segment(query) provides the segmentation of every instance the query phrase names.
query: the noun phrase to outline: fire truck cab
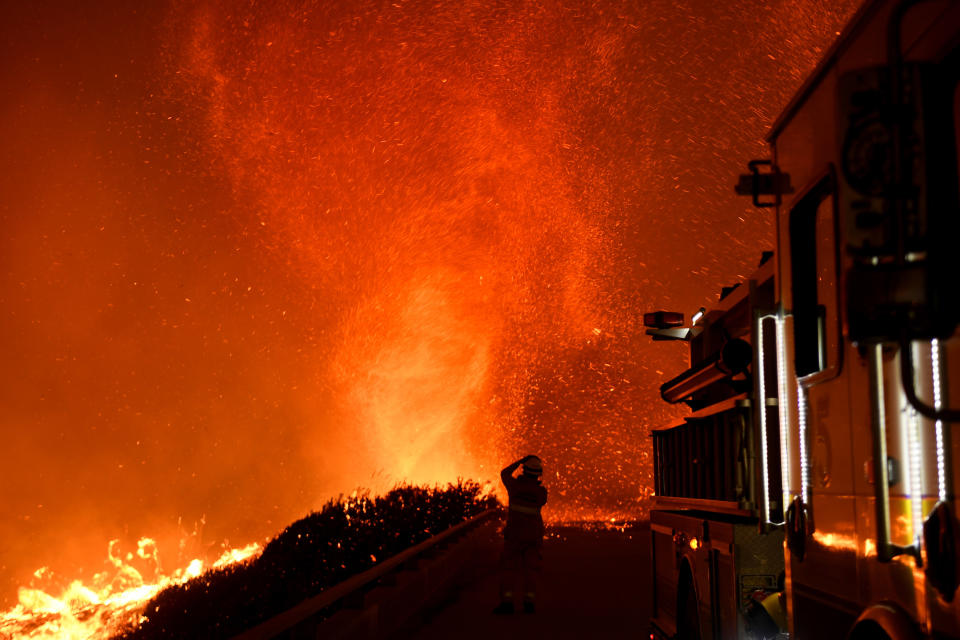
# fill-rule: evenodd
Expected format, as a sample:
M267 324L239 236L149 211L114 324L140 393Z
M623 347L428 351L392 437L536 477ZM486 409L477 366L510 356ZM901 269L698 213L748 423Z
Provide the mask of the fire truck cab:
M776 218L776 242L768 298L757 294L768 284L762 273L746 286L749 327L727 332L726 342L739 338L751 345L753 358L744 371L750 386L718 403L692 407L713 416L732 416L739 401L744 433L754 438L738 448L746 494L735 494L742 511L722 516L737 526L755 523L755 537L734 538L731 570L723 574L723 549L714 546L713 523L724 512L706 504L682 504L674 498L673 465L703 465L702 451L726 458L732 453L712 440L692 446L698 436L677 436L678 444L668 444L670 429L654 433L658 498L651 516L655 581L654 631L664 636L687 638L769 637L745 624L725 632L724 620L747 613L748 559L750 545L762 547L781 533L783 626L778 633L793 638L960 638L958 482L960 435L953 433L960 416L960 271L955 264L960 249L957 158L960 111L960 2L953 0L906 1L880 0L865 4L768 133L771 158L753 162L737 188ZM675 523L698 519L715 557L708 560L681 548L691 535ZM684 396L664 399L689 401L721 386L734 389L736 376L727 374ZM696 366L692 334L655 324L651 330L691 339L691 378L706 380ZM732 584L739 595L718 606L716 597ZM731 325L731 309L721 309L717 319ZM657 457L674 445L681 455ZM685 426L708 417L695 412ZM663 552L670 531L671 554Z
M956 254L960 224L957 159L958 85L960 78L960 2L880 2L867 3L774 125L768 137L775 187L769 190L777 223L776 327L779 422L784 444L781 461L785 517L785 584L790 635L799 638L960 637L960 609L957 605L957 475L952 464L960 439L951 435L960 402L960 350Z

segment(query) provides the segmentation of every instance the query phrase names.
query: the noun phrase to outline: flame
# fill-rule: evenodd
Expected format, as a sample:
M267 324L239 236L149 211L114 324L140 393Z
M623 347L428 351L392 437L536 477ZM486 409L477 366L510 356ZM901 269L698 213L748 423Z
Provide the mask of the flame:
M118 540L109 541L107 559L112 570L95 575L89 585L75 579L57 595L52 595L53 587L19 587L18 602L13 608L0 614L0 638L84 640L109 637L122 630L138 624L146 604L162 589L196 578L208 570L221 568L255 558L262 550L262 546L256 542L237 548L226 549L209 567L198 557L168 575L161 572L156 541L145 536L137 541L137 550L124 556L120 555ZM143 566L139 569L129 564L135 557L145 561L154 577L144 579ZM50 569L43 567L33 573L40 582L51 579Z
M256 557L262 549L259 543L254 542L240 548L230 549L224 552L212 565L213 568L219 568L242 562Z
M412 278L409 282L388 288L393 292L389 299L378 295L358 307L337 359L333 363L333 378L344 387L344 414L359 427L360 441L367 443L366 460L376 469L387 470L373 490L382 490L400 481L426 485L440 478L483 477L488 474L476 461L465 435L474 430L467 426L483 419L477 412L488 386L492 357L491 350L497 327L489 318L468 307L461 293L468 275L438 270ZM386 341L370 325L392 322L394 328Z

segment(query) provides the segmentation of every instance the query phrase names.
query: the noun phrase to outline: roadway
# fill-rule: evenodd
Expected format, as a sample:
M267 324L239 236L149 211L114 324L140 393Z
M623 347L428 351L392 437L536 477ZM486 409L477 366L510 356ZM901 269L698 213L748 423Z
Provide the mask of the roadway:
M495 558L502 543L493 530L484 538L479 566L446 600L395 636L393 640L510 639L527 639L648 638L651 602L649 585L650 575L649 528L637 526L621 530L593 526L549 528L543 551L543 567L538 588L537 612L531 615L519 611L511 616L495 616L492 611L498 601L498 577Z

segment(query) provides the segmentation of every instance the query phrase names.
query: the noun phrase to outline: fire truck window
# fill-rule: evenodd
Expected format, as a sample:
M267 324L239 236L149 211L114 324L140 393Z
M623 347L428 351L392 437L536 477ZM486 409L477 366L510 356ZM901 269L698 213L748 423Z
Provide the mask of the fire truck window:
M829 193L818 205L816 215L816 238L818 324L819 366L818 370L823 370L832 366L838 349L837 296L836 287L837 275L834 208L834 197Z
M792 305L796 373L800 378L828 368L828 357L836 345L836 302L834 286L836 268L834 246L832 179L828 175L805 195L790 212L789 224L790 228ZM828 322L828 313L833 320Z

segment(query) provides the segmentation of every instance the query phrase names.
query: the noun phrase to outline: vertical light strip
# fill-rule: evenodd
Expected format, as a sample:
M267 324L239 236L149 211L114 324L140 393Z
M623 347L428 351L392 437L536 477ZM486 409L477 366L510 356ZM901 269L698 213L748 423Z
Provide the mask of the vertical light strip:
M770 491L769 482L767 424L766 413L767 409L765 385L765 362L764 345L763 324L765 317L760 317L757 321L756 336L758 347L757 377L758 383L758 396L757 401L759 408L760 433L761 445L761 468L763 484L763 495L762 516L765 523L771 523L770 514Z
M809 471L807 447L807 395L806 388L801 385L798 380L797 385L798 429L800 460L801 488L801 498L805 504L810 504L809 485Z
M785 351L784 318L779 313L776 318L776 333L778 377L778 402L780 422L780 430L781 436L780 441L783 501L784 509L789 503L790 473L791 469L789 453L789 409L787 385L787 375Z
M942 406L942 371L943 363L938 339L930 340L933 395L933 404L935 409L939 410ZM945 466L945 458L943 424L941 420L936 420L935 425L938 480L938 496L940 501L947 501L947 482Z
M906 443L909 460L909 469L907 489L911 512L912 532L913 544L919 551L923 517L922 511L924 490L922 473L923 467L923 453L920 438L921 421L919 413L908 403L907 419L902 427L906 428ZM910 357L915 363L917 359L918 343L909 342L907 346L910 350L909 354L900 353L900 357ZM914 370L913 379L901 381L905 387L908 383L917 389L918 371Z

